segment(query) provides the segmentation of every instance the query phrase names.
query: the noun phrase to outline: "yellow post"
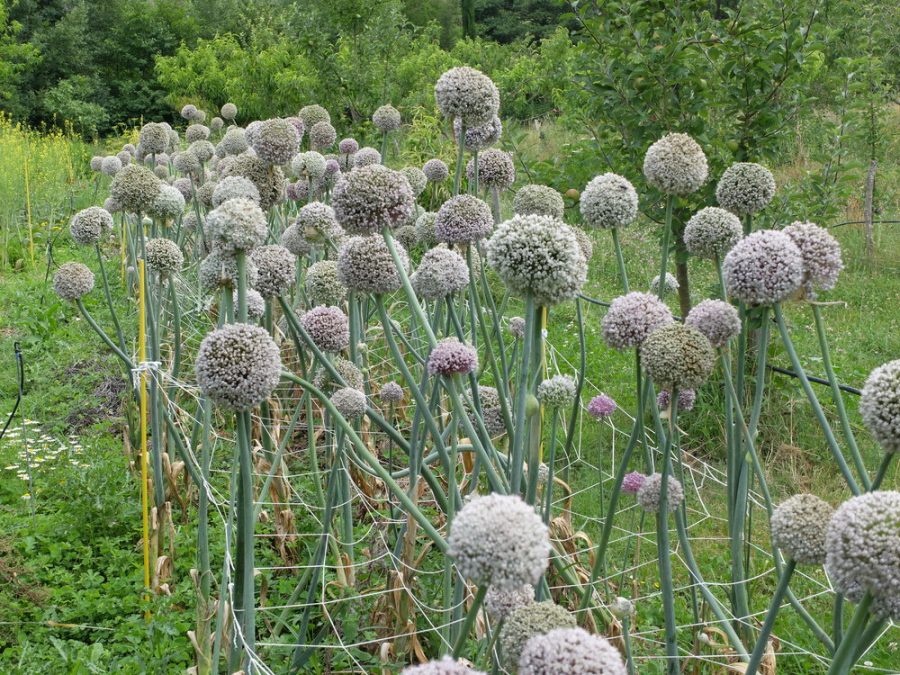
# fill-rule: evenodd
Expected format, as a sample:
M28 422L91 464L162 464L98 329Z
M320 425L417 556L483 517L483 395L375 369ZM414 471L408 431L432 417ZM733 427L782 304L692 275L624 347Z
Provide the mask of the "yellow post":
M148 403L146 375L146 371L142 368L139 373L140 401L140 447L142 520L145 602L149 602L151 563L150 558L148 464L148 436L147 425ZM138 348L140 365L146 363L146 309L144 288L145 272L144 260L140 259L138 263L139 269L139 313ZM150 612L148 608L145 613L145 619L149 621L150 617Z
M29 161L30 145L26 145L26 149L24 157L24 180L26 208L26 213L29 241L29 251L32 268L35 263L34 241L30 192L30 182Z

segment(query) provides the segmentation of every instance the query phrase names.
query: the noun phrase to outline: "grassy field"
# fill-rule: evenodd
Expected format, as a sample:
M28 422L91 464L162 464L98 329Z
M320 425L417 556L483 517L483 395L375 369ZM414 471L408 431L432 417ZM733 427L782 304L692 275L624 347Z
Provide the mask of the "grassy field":
M194 522L177 521L177 557L171 595L152 598L154 620L147 625L142 616L139 494L123 448L123 385L120 367L73 308L60 302L47 283L58 263L76 259L95 267L92 252L70 246L65 227L70 213L95 201L96 186L82 170L92 149L70 138L25 133L0 123L0 188L4 238L0 246L0 408L5 416L16 402L17 382L14 345L19 344L25 365L25 395L0 448L0 673L181 672L191 664L192 652L184 633L193 627L193 592L187 572L194 562ZM871 368L900 355L900 225L879 225L876 257L866 260L862 227L850 224L833 230L843 246L846 268L837 289L824 297L833 362L841 381L859 388ZM759 443L776 500L799 491L814 492L835 504L846 495L797 380L770 372ZM629 420L618 412L609 425L584 421L580 429L582 461L574 463L570 480L574 493L572 526L595 538L601 499L595 466L608 467L614 443L620 445ZM609 351L600 337L601 308L584 305L588 362L586 396L605 390L628 412L634 409L632 355ZM729 570L722 491L711 481L702 488L703 501L696 505L695 552L710 581L725 580ZM722 421L715 407L719 389L715 381L702 390L697 408L681 417L688 459L719 467L723 451ZM788 609L781 614L774 633L786 639L777 672L804 673L822 670L802 651L822 651L804 624ZM659 246L654 226L643 222L624 233L623 242L633 288L648 286ZM616 581L639 597L654 593L652 526L642 550L622 541L612 548L610 560L638 560L638 570ZM611 241L602 232L593 234L594 254L586 295L608 300L620 293ZM810 308L796 304L787 310L793 337L809 374L824 375ZM575 361L578 351L575 310L571 303L552 311L547 335L564 373L563 356ZM519 148L523 159L548 161L565 155L565 139L527 131ZM865 660L881 670L895 671L900 652L900 631L894 629ZM765 557L754 558L753 610L763 612L773 589ZM695 302L714 291L714 271L701 261L691 261ZM638 607L637 633L662 625L661 603L653 596ZM861 424L853 395L846 398L870 470L881 458ZM897 213L897 169L885 170L883 214ZM135 332L135 311L113 274L118 307L130 334ZM772 366L791 367L775 335L767 353ZM788 184L808 168L799 162L778 169L779 182ZM830 598L824 596L813 603L816 616L830 617ZM811 593L826 580L815 573L797 589ZM896 463L883 484L895 490L900 484L900 468ZM104 317L102 295L93 293L87 307ZM835 419L827 386L816 389L831 418ZM843 220L859 220L860 204L848 202ZM766 531L761 516L753 541L765 549ZM661 672L659 660L640 664L641 673ZM634 531L641 525L632 511L622 525ZM118 253L113 243L105 252L114 268ZM25 154L37 172L24 179ZM700 647L702 653L715 653L715 647ZM513 303L509 315L521 312Z

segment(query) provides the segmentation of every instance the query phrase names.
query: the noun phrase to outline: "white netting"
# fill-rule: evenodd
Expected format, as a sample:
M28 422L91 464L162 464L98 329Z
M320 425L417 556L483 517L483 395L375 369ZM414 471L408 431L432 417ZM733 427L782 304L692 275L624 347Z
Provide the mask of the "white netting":
M269 564L258 561L257 570L272 584L277 578L297 580L319 566L320 576L311 602L307 602L308 588L291 602L288 593L276 601L269 592L265 602L258 604L257 650L267 654L265 662L284 664L297 649L312 649L320 663L335 664L336 672L368 672L380 653L388 664L397 652L415 653L410 644L426 645L429 655L449 649L448 630L460 620L474 592L457 576L453 587L466 588L465 598L457 591L448 605L435 589L443 570L427 558L413 566L403 554L400 535L407 522L395 498L360 479L367 472L351 469L349 506L354 514L354 562L339 561L338 552L347 550L337 523L345 503L335 503L327 554L320 567L313 558L322 528L322 506L311 484L318 479L324 491L328 469L312 470L305 447L285 453L286 471L277 475L290 490L275 501L268 495L258 495L257 506L266 514L287 509L310 522L289 533L257 531L257 550L286 540L298 559ZM621 408L613 418L595 422L582 409L570 457L557 453L556 477L568 476L572 492L555 491L553 516L566 515L565 522L552 528L557 548L590 573L592 550L604 522L602 513L633 418ZM597 579L588 612L624 594L637 606L637 619L630 632L636 664L665 660L662 622L652 625L642 619L642 609L659 597L655 536L652 518L646 522L634 500L625 495L620 499L607 556L606 572ZM726 489L725 473L716 465L683 451L675 467L686 489L687 529L694 550L721 550L717 569L703 568L705 582L724 607L729 607L728 552L727 520L715 501ZM693 653L681 653L684 660L723 666L733 653L691 578L673 527L672 542L677 597L684 608L679 630L695 636ZM382 382L399 377L387 350L372 346L383 342L382 329L373 316L367 337L367 386L371 405L378 406L375 393ZM761 521L753 530L751 584L775 573L771 551L767 547L765 500L751 491L754 517ZM820 568L810 572L800 568L792 585L801 603L830 604L834 592ZM777 658L798 657L806 667L829 662L825 649L810 633L803 642L775 631L780 645ZM556 349L549 338L546 351L550 372L577 373L572 356ZM578 593L551 571L551 593L576 612ZM211 479L229 477L232 444L222 437ZM372 424L365 424L362 438L386 458L389 436ZM293 639L290 628L266 631L283 620L293 628L307 609L313 618L305 641ZM754 615L738 619L754 634L767 608L770 591L753 601ZM301 392L297 387L282 387L282 435ZM209 485L207 491L223 524L231 523L227 496ZM322 459L333 452L333 437L322 432L323 416L318 411L312 433L322 433L316 448ZM391 612L405 603L411 623L407 626L386 625ZM408 421L414 408L409 393L392 413ZM174 386L197 402L198 391L187 383L165 381L164 386ZM598 437L587 425L604 425L604 446L584 440ZM588 379L581 395L585 402L601 389ZM692 596L702 608L700 621L690 620ZM647 429L647 442L655 462L657 454L652 429ZM393 450L395 468L404 466L405 456L396 446ZM185 286L186 305L201 307ZM400 341L419 349L425 346L406 336ZM892 672L867 665L863 657L859 667L878 672ZM257 486L270 477L267 471L256 476ZM259 672L273 672L261 661L255 662ZM421 535L417 541L417 554L428 541ZM598 320L587 306L585 320ZM302 421L299 425L308 437L310 430ZM182 405L179 416L192 414ZM423 502L430 502L430 492L424 491ZM353 631L346 629L351 618L355 623ZM633 463L641 466L637 451ZM794 611L786 601L784 612Z

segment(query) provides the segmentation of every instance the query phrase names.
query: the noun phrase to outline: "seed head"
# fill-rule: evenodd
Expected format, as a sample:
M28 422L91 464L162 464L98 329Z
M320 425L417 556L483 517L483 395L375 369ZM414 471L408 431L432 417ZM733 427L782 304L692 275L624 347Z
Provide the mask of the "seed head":
M635 220L638 210L638 198L635 188L625 177L612 173L607 173L598 176L591 180L580 195L580 210L585 223L589 227L604 229L626 227Z
M238 410L249 410L270 397L280 379L281 363L278 347L265 329L247 324L230 324L208 333L200 345L195 366L197 381L203 393L219 405Z
M461 575L480 585L489 584L501 589L516 589L527 583L536 584L548 566L550 546L547 528L534 509L517 496L492 493L471 498L453 519L448 540L448 555L455 560Z
M80 263L74 262L67 262L60 266L54 276L53 287L58 296L64 300L74 302L90 292L94 286L94 275L88 267Z
M670 310L657 296L641 292L632 292L613 300L601 324L603 338L607 345L620 351L640 346L643 341L657 328L672 323L673 317Z
M540 305L552 306L573 298L580 290L586 279L587 271L586 261L573 230L559 220L551 217L535 215L517 216L499 225L486 245L488 262L511 292L521 296L531 296Z
M820 565L825 563L826 557L825 543L827 526L832 517L834 510L829 504L812 494L797 494L774 508L770 524L773 544L780 548L786 557L794 560L800 564L811 564Z
M682 196L695 192L706 182L708 175L707 159L700 145L692 138L686 134L672 133L665 136L650 146L644 158L643 171L647 181L662 193Z
M514 213L521 216L532 215L547 216L562 219L564 212L564 203L561 195L555 189L542 185L525 185L516 192L513 203Z

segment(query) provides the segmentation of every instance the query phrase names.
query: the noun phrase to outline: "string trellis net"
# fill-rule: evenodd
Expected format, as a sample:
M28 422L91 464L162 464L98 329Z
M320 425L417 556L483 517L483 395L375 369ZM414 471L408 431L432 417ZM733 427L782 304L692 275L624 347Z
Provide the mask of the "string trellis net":
M452 649L452 638L472 600L475 590L456 572L449 597L441 587L442 567L431 544L416 531L414 522L364 462L354 461L339 470L350 491L331 507L330 520L352 512L353 529L349 541L334 521L327 526L324 501L335 438L328 428L327 412L317 406L302 410L302 389L284 384L278 391L283 414L271 440L277 455L267 458L259 435L254 441L256 505L262 524L255 533L257 551L266 552L255 568L261 580L257 606L261 627L252 661L259 673L278 673L290 665L341 672L368 672ZM629 634L637 668L665 662L663 627L652 618L659 608L655 532L632 497L619 500L605 565L595 579L587 603L580 603L594 564L595 544L606 518L604 511L633 418L622 409L607 419L595 422L582 408L568 455L558 457L550 528L555 554L573 572L578 583L569 583L551 567L547 579L552 599L574 611L584 625L606 624L606 632L621 640L623 624L608 609L618 596L627 596L637 610ZM687 494L683 516L692 549L720 562L728 552L727 522L718 509L726 483L722 469L682 448L675 468ZM674 543L671 552L676 563L675 594L685 600L678 629L695 637L683 658L712 673L733 661L734 652L689 571L681 545ZM217 440L208 480L202 484L225 540L225 569L232 569L234 467L232 438L215 431ZM378 384L391 378L397 368L383 345L383 328L374 324L367 331L365 392L374 399ZM364 442L392 469L400 486L407 487L405 457L386 432L367 422L359 429ZM778 634L778 658L827 665L828 659L810 636L805 640ZM830 604L834 594L825 574L801 572L797 602L805 606ZM754 566L747 582L757 582L775 572L767 537L747 543ZM191 420L190 406L200 405L200 393L192 383L165 378L158 386L178 388L181 404L172 408L173 419ZM577 371L577 364L547 336L547 374ZM420 481L415 502L433 516L439 532L446 535L446 522L425 483ZM703 584L727 607L732 585L707 564ZM416 406L405 400L382 411L401 431L411 420ZM474 491L471 460L462 452L457 469L463 494ZM752 616L727 618L730 623L756 629L766 608L756 602ZM232 583L225 587L219 611L229 615L234 604ZM651 462L660 459L652 428L644 432ZM186 286L182 301L186 312L203 307ZM767 505L761 495L751 491L752 506L763 519ZM582 401L601 391L594 382L585 380ZM428 349L411 335L401 336L407 347ZM453 412L444 400L440 405L441 419L447 424ZM484 635L489 618L483 613L476 629ZM200 471L200 460L188 446L189 461ZM586 319L599 321L600 309L589 308ZM300 365L295 352L285 363L288 369ZM253 415L257 433L266 428Z

